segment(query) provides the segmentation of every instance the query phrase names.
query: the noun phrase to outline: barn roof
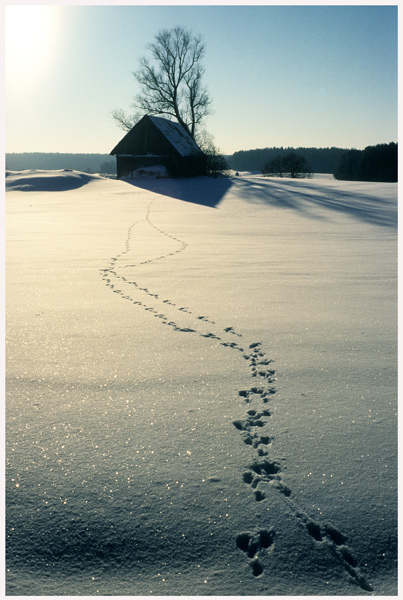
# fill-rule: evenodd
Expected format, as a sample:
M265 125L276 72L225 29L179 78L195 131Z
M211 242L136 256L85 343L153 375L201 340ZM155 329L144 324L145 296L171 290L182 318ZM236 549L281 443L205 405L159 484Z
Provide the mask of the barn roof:
M193 154L199 154L202 152L196 143L184 128L177 122L171 121L166 118L146 115L124 136L111 152L112 155L120 155L124 153L130 152L129 148L131 144L130 142L137 134L139 124L145 122L149 122L160 131L165 138L178 154L183 157L190 156Z
M189 156L195 153L202 152L196 143L180 124L161 117L149 116L150 119L158 128L175 148L181 156Z

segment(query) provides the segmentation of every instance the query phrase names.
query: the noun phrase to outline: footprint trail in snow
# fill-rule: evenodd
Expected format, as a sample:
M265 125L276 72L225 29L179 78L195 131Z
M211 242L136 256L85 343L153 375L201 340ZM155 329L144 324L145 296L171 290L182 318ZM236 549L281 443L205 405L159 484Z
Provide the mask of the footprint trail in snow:
M246 418L232 422L241 433L243 442L251 447L256 453L243 474L243 482L251 488L255 502L266 502L268 490L274 489L281 493L288 509L316 544L328 550L339 561L355 583L365 591L373 591L359 570L357 561L347 543L347 537L330 524L322 524L313 520L303 511L299 509L292 490L283 483L281 465L270 457L270 449L273 439L264 431L271 413L268 405L276 389L272 385L275 380L275 370L266 367L273 361L268 360L259 342L251 344L243 357L248 361L252 377L255 383L250 389L238 391L239 396L243 397L247 407ZM275 531L271 529L253 533L244 532L237 536L237 546L246 553L254 576L258 577L263 574L263 567L258 558L273 550ZM271 540L270 544L264 545L259 539L263 536L267 540Z
M240 339L243 335L230 326L219 329L213 320L205 315L196 315L187 307L179 306L169 299L165 298L125 276L125 269L131 268L165 259L185 251L187 244L154 225L150 218L152 204L158 199L154 198L149 204L144 218L135 222L128 228L124 250L110 261L110 265L100 271L106 285L121 298L134 304L149 312L163 324L171 327L175 330L218 341L220 345L241 353L249 368L251 383L250 388L239 390L238 395L244 400L246 407L245 418L233 422L234 427L239 431L243 442L253 450L252 457L242 475L242 482L251 488L251 502L268 502L270 490L276 491L282 495L287 508L314 543L319 545L339 561L354 582L363 590L369 592L373 590L361 573L352 551L347 544L347 537L331 525L318 523L298 508L293 491L283 483L281 465L269 457L273 440L264 429L271 415L269 404L276 391L274 385L276 372L271 366L272 362L263 351L261 342L250 343L246 349L234 338ZM240 532L235 539L236 547L246 555L254 577L262 577L264 572L263 558L274 551L276 534L274 527L257 529L251 532ZM130 252L136 226L144 224L176 244L176 248L157 257L130 264L121 264L123 259L127 259ZM184 314L186 318L186 324L181 323ZM189 318L193 323L189 327ZM176 314L173 320L172 311Z

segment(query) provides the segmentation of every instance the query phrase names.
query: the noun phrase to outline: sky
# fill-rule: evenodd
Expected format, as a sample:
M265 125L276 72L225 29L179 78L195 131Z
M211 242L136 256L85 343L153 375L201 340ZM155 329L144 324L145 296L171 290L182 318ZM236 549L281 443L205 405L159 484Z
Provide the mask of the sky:
M290 147L326 147L359 148L397 140L397 6L355 5L143 5L9 5L5 9L5 152L42 152L109 153L124 134L111 117L113 109L129 110L134 96L141 90L132 73L139 67L139 58L147 53L146 47L161 29L181 26L201 35L205 44L204 81L213 100L212 113L204 123L217 148L226 155L236 151L277 146Z

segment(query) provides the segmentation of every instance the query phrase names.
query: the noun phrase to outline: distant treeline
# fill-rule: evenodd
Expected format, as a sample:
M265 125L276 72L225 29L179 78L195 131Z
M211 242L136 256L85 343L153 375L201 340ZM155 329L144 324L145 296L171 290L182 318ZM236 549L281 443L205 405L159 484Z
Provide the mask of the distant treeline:
M116 159L107 154L97 154L47 153L32 152L34 153L6 153L6 169L14 171L37 169L49 170L72 169L89 173L97 173L116 174ZM279 155L285 155L293 150L305 157L312 171L318 173L334 173L339 160L345 150L337 148L300 148L296 149L280 147L241 151L227 157L229 168L239 171L254 171L261 172L264 165L270 160Z
M339 180L371 181L380 182L397 182L398 178L398 145L392 142L388 144L382 144L367 147L363 150L350 150L343 153L337 166L334 173L334 177Z
M274 159L294 152L306 159L311 172L334 174L336 179L349 180L397 182L397 156L398 148L396 143L392 143L369 146L363 150L333 148L269 148L239 151L227 157L228 167L236 171L255 171L261 173L265 164ZM88 173L99 173L107 175L116 175L116 160L108 154L35 153L14 153L6 154L6 169L13 171L36 169L48 170L71 169Z
M6 154L6 169L13 171L18 171L34 169L41 170L50 170L71 169L88 173L99 173L112 175L116 174L116 160L108 154L96 154L50 153L35 153L12 153Z
M335 147L329 148L294 148L274 147L272 148L256 149L236 152L227 158L230 168L239 171L254 171L261 172L265 164L274 159L288 154L292 151L305 158L312 172L317 173L334 173L341 157L347 150Z

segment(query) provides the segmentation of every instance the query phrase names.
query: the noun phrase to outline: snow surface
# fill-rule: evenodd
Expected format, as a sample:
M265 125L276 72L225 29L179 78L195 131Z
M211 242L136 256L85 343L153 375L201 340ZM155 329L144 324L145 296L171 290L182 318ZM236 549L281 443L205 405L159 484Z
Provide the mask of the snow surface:
M8 173L6 202L7 346L7 594L12 595L323 595L396 595L397 455L396 391L397 184L352 183L323 179L293 181L241 175L230 179L136 180L133 184L72 172L36 172Z

